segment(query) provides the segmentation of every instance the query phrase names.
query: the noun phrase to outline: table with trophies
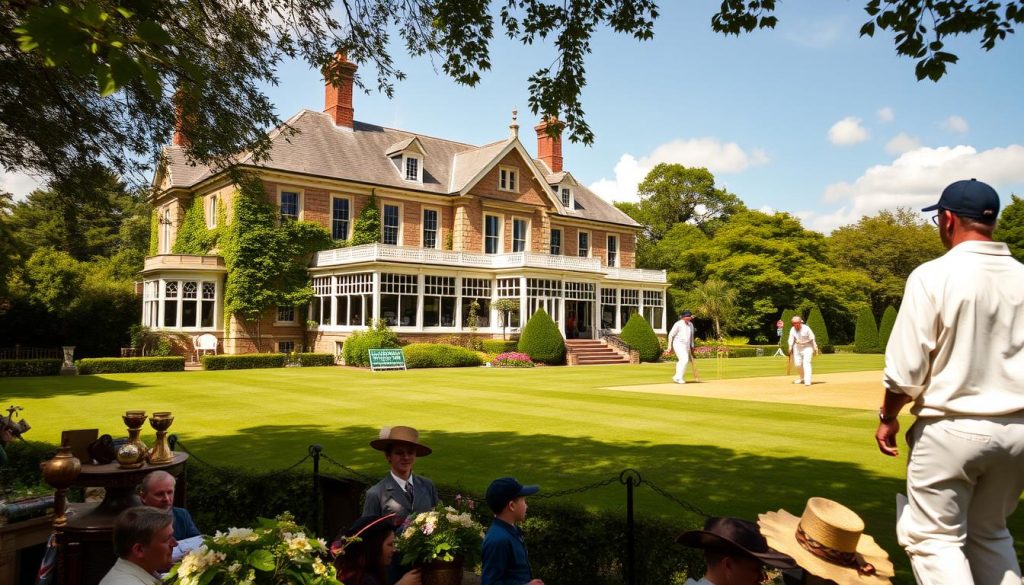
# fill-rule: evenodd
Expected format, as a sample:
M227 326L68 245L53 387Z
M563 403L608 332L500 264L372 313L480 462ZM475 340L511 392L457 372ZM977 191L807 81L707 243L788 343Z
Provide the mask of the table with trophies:
M119 444L104 435L89 448L91 461L83 462L73 456L69 445L62 445L56 456L42 464L44 478L55 490L54 531L57 541L58 584L67 585L96 585L117 559L112 544L112 531L115 519L124 509L141 504L135 492L142 478L159 469L178 477L184 470L188 454L172 452L168 443L167 431L174 419L170 412L154 412L149 418L150 425L156 430L156 442L151 449L139 438L147 418L145 411L128 411L122 417L129 433L127 440ZM102 487L106 491L101 503L66 503L66 490L71 487ZM176 501L180 502L180 494L176 493Z

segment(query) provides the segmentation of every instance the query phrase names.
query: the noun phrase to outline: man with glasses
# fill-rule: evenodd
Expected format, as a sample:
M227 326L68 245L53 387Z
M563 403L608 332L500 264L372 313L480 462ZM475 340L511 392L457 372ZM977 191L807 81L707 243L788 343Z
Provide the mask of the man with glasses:
M886 348L884 382L886 390L875 437L882 454L897 456L898 414L904 405L914 403L910 411L918 417L907 434L909 453L907 468L907 506L896 523L899 542L907 550L918 584L977 584L1020 585L1021 572L1007 523L1024 490L1024 266L1012 258L1006 244L991 240L1001 201L988 184L972 179L953 182L942 193L938 203L923 210L938 212L935 219L941 241L950 252L917 268L908 278L901 308Z

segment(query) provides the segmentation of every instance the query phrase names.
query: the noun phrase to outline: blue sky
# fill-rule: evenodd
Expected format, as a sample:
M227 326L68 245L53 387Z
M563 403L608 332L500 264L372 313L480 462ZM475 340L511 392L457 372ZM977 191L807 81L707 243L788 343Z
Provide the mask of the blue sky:
M711 32L710 19L720 2L703 0L687 2L663 2L653 41L641 42L603 30L596 35L587 62L588 81L582 100L597 141L591 147L565 142L565 168L608 200L635 200L635 185L658 161L709 167L716 179L752 207L785 211L798 215L808 227L824 231L900 205L919 207L934 201L944 185L959 178L976 177L994 185L1006 204L1011 193L1024 194L1024 80L1024 30L987 53L978 47L977 37L955 39L947 45L961 60L940 83L915 81L913 60L896 56L890 35L882 30L875 38L858 38L865 0L798 0L779 3L777 29L728 38ZM477 88L457 86L426 58L396 59L408 78L397 84L394 100L374 91L355 97L356 119L477 145L506 137L512 109L518 108L522 140L529 151L535 151L534 117L528 110L527 78L538 68L550 64L556 56L550 43L527 47L501 36L492 43L492 68ZM302 63L289 63L280 70L280 85L266 89L284 119L303 108L323 109L322 79ZM17 177L5 175L0 186L18 192ZM363 70L365 82L375 88L373 71Z

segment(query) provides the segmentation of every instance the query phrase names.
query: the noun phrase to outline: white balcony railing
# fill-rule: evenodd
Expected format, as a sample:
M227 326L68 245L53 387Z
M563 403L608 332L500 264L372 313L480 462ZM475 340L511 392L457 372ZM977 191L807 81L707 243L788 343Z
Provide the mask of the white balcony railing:
M665 271L602 267L600 258L590 258L552 255L533 252L520 252L508 254L491 254L445 251L412 247L395 246L376 243L319 252L313 261L313 267L318 268L379 261L388 261L418 264L461 266L492 269L525 268L539 268L600 274L606 275L610 278L657 283L667 283Z

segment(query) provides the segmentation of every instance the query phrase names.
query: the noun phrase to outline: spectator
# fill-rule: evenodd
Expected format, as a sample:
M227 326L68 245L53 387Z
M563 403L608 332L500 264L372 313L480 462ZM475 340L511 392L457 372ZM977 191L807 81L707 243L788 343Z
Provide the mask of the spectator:
M334 563L337 570L337 579L348 585L385 585L387 581L387 573L394 557L395 549L395 513L382 516L364 516L359 519L332 544L331 549L336 556ZM407 573L398 580L396 585L421 585L420 569L416 569Z
M688 531L678 537L677 542L689 547L703 549L707 571L700 581L689 580L686 585L757 585L766 580L765 566L784 569L796 567L790 557L770 549L755 523L740 519L724 517L713 517L706 521L703 530Z
M175 540L183 540L195 537L201 534L187 509L173 506L176 480L171 474L161 470L157 470L145 476L140 484L140 500L144 505L169 511L173 518Z
M539 492L539 487L535 485L524 486L515 479L510 477L495 479L486 490L486 500L494 515L494 520L487 532L482 545L482 578L481 585L544 585L542 580L533 578L523 534L517 525L525 519L528 507L525 497Z
M158 574L168 570L172 565L171 557L176 541L173 535L172 518L168 511L147 506L140 506L127 509L117 517L113 530L113 540L115 552L118 558L114 565L101 581L99 585L158 585L162 582Z

